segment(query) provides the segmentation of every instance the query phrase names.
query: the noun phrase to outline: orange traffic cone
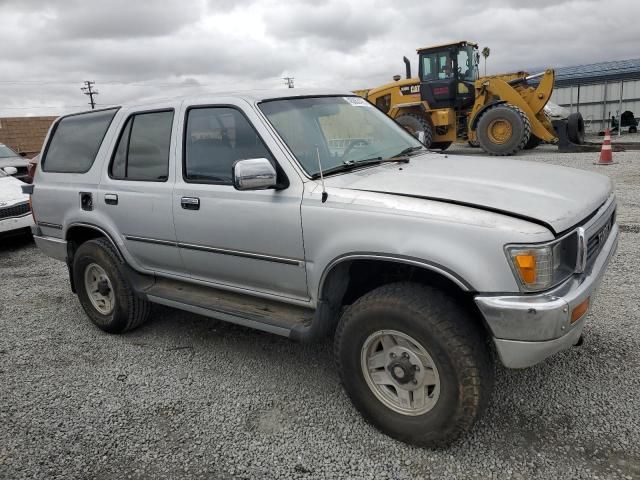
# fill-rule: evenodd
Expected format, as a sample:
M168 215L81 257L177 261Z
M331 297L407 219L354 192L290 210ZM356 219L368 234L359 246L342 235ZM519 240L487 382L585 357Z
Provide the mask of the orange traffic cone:
M609 165L617 163L613 161L612 155L611 138L609 129L607 128L605 131L603 143L601 149L599 160L593 164L600 165Z

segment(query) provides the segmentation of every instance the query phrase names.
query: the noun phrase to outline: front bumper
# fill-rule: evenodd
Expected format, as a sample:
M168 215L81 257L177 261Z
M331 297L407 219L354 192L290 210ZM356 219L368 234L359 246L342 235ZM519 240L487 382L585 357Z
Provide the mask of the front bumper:
M32 216L30 212L20 216L0 219L0 233L10 232L13 231L28 228L32 226L34 222Z
M503 364L510 368L524 368L536 364L555 353L575 345L579 340L585 321L586 314L572 324L571 319L572 310L594 294L601 282L609 262L617 248L619 229L615 223L604 245L590 269L583 274L575 275L559 286L542 294L498 296L481 295L475 296L475 301L483 315L493 335L496 348Z

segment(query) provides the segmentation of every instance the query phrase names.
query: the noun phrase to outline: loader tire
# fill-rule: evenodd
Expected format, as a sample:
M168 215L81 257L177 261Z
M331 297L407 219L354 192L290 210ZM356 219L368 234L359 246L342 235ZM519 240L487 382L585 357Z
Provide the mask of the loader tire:
M530 150L534 149L542 143L542 140L538 137L532 134L531 133L529 140L525 146L524 145L524 150Z
M429 121L420 115L411 113L407 113L400 116L395 119L397 123L414 136L427 148L431 147L433 132L432 127Z
M430 146L431 149L434 149L444 151L449 148L452 144L454 142L432 142Z
M570 141L575 144L580 144L584 143L585 131L584 121L582 115L578 112L570 114L567 118L567 134Z
M530 139L531 133L531 124L525 113L519 108L513 105L507 104L499 104L487 109L481 116L478 121L476 131L477 140L483 150L490 155L501 156L513 155L523 149Z

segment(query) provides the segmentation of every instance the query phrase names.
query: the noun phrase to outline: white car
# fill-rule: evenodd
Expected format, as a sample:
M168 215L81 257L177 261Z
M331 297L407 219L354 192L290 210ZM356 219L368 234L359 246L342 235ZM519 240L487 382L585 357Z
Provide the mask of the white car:
M15 172L15 167L6 167L0 170L0 236L9 233L19 233L28 229L34 224L29 201L29 196L23 193L21 187L24 183L12 176Z

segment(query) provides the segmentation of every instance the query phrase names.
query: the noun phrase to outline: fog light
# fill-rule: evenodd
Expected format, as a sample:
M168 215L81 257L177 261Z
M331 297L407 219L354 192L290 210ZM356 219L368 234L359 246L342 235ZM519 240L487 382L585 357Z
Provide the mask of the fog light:
M589 298L587 298L573 309L571 315L571 323L573 324L581 318L587 313L589 306Z

